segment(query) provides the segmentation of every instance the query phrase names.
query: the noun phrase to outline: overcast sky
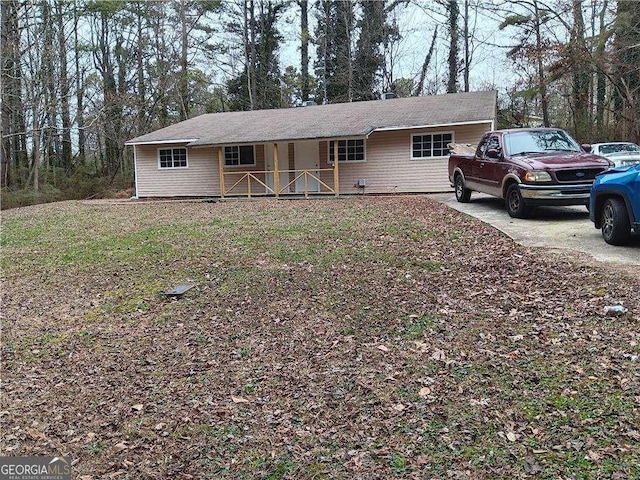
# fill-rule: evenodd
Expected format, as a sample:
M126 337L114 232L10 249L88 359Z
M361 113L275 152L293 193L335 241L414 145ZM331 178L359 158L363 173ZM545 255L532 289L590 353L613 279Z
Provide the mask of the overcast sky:
M443 85L442 89L444 93L448 69L447 62L449 43L447 28L444 17L429 12L427 6L433 2L422 2L417 6L413 4L406 7L397 9L397 20L402 36L397 56L398 60L394 69L394 79L405 77L415 79L419 73L423 63L436 25L438 24L438 32L437 49L431 62L427 75L428 79L436 81ZM513 82L513 73L509 71L509 63L506 58L506 46L510 40L507 34L498 30L498 21L483 14L476 17L473 59L470 80L472 90L485 89L490 84L503 87ZM284 19L286 26L282 30L285 40L280 56L282 69L291 64L300 69L299 34L299 9L291 8ZM315 13L312 9L309 16L312 34L315 27ZM312 71L315 54L315 44L310 47L311 62L309 67ZM459 80L462 86L462 76Z

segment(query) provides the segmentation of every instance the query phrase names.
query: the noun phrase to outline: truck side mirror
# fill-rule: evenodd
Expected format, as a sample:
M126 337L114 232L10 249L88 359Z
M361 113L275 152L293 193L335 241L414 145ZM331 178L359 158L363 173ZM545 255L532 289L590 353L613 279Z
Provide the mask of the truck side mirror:
M491 148L487 150L487 156L490 158L495 159L499 159L501 155L499 150L494 148Z
M587 153L591 153L592 149L591 145L589 144L581 144L581 146Z

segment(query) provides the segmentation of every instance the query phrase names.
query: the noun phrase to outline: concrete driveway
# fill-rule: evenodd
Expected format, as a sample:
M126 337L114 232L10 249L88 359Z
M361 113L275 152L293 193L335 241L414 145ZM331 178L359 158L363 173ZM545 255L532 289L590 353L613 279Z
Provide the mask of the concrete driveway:
M506 211L503 201L494 197L473 192L470 203L458 203L453 193L437 194L432 195L433 198L461 212L465 213L493 226L524 246L549 248L571 254L577 252L587 255L599 262L624 266L640 266L640 235L634 234L629 245L621 247L612 246L605 243L599 230L595 230L585 207L542 207L534 209L529 219L512 219Z

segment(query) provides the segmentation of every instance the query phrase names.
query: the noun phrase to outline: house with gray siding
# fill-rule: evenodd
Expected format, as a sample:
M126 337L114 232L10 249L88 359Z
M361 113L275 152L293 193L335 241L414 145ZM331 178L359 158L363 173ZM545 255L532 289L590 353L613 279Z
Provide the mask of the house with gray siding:
M328 194L332 195L370 193L380 194L441 192L450 190L447 168L449 143L477 144L484 133L495 128L497 93L493 91L484 91L278 109L205 114L132 139L125 143L134 149L136 197L187 197L280 196Z

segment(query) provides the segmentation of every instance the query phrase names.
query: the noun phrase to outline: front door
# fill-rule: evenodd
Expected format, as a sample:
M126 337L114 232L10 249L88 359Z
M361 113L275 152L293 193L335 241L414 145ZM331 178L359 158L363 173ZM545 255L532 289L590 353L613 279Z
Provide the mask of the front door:
M319 192L319 184L317 180L308 175L301 175L301 170L306 170L318 178L319 154L319 145L317 141L304 141L300 142L296 142L294 146L295 162L294 162L296 173L296 177L301 176L295 180L295 192L305 192L305 176L307 180L307 188L309 192Z
M274 189L274 172L275 167L272 142L265 145L265 182L269 188L266 189L266 193L272 194ZM278 167L279 171L285 170L289 170L288 149L288 143L277 142L278 158ZM280 193L288 193L290 188L286 186L289 182L289 174L286 172L279 174L280 180Z

